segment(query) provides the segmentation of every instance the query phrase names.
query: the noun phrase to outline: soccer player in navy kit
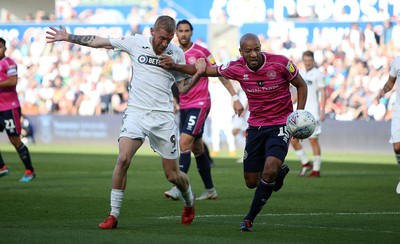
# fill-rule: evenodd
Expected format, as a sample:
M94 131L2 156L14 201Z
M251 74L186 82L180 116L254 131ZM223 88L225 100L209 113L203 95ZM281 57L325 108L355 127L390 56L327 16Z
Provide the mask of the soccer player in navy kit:
M286 119L293 110L289 85L291 84L297 88L297 109L304 109L307 97L307 85L299 74L296 66L285 56L262 52L260 41L256 35L248 33L241 37L239 50L241 55L239 59L217 67L206 67L205 76L222 76L228 79L238 80L248 99L250 115L248 121L249 127L247 131L247 136L243 166L244 170L244 177L248 188L256 188L254 196L248 213L240 224L241 231L252 231L253 222L256 217L271 195L273 191L278 191L282 187L284 178L290 169L283 163L287 154L290 141L290 136L286 129ZM194 74L196 70L194 65L182 65L173 63L170 58L161 59L161 65L166 68L190 74ZM205 66L204 60L198 60L196 65L200 64ZM204 67L195 66L203 70Z

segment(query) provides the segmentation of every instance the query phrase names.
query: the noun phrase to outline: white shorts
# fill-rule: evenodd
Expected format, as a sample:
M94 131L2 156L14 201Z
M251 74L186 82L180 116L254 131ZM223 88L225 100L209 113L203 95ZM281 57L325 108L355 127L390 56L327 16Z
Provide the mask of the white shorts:
M391 143L396 143L400 142L400 117L394 117L392 118L391 127L391 137L389 141Z
M245 114L241 116L234 115L232 121L232 125L233 129L239 129L241 131L246 131L248 127L248 125L247 121L249 117L249 111L244 111Z
M176 119L172 112L150 111L129 108L124 112L120 133L120 137L127 137L133 139L142 139L144 142L146 135L149 139L151 148L163 158L168 159L177 159L179 154L178 147L178 127L174 120Z
M316 123L317 123L314 133L309 137L312 138L316 138L321 134L322 130L322 125L321 121L317 120Z

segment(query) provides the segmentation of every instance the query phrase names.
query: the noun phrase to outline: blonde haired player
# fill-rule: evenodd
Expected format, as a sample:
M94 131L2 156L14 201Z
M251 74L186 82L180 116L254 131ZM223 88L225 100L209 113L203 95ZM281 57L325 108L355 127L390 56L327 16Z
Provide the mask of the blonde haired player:
M400 90L397 85L396 93L396 97L395 101L392 115L391 128L391 136L389 142L393 144L393 148L398 165L400 166ZM379 101L381 97L382 97L388 92L392 90L397 80L400 79L400 56L397 56L391 65L389 72L389 77L387 81L383 87L378 94L376 98ZM396 189L397 194L400 194L400 182L399 182Z
M118 50L125 52L131 57L132 75L129 88L128 106L123 116L119 140L119 153L113 173L110 201L111 210L108 218L98 225L103 229L112 229L117 227L125 189L127 184L127 173L132 159L147 137L153 150L161 156L163 169L167 180L177 186L184 200L184 206L182 214L181 223L185 225L191 224L195 216L194 196L187 175L179 170L177 159L179 154L178 143L178 129L175 123L175 116L173 112L173 97L171 86L175 81L180 92L186 93L199 81L200 77L197 71L192 78L177 72L167 71L160 66L160 54L169 55L176 63L185 64L185 57L183 51L177 46L171 43L175 33L175 20L168 16L159 16L151 30L151 37L146 37L138 34L119 38L104 38L92 35L79 35L69 34L62 25L59 29L52 27L47 32L47 42L65 41L95 48L102 48Z
M325 106L326 96L324 78L323 74L315 67L314 54L312 51L305 51L302 56L302 60L305 68L300 69L299 72L307 84L308 93L305 110L311 112L317 122L317 126L314 132L309 139L312 149L314 158L313 162L310 162L302 145L298 139L292 138L291 142L296 154L301 160L302 167L298 175L301 176L305 176L308 171L312 169L312 170L308 177L320 177L321 159L321 149L318 138L321 133L321 124L325 119Z

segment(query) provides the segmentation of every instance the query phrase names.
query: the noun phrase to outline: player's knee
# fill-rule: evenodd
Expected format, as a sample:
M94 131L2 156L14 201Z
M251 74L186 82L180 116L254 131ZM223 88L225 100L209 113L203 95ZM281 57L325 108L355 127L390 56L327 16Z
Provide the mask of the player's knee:
M117 165L121 167L129 167L131 160L126 154L120 154L118 157L117 161Z
M393 147L395 154L400 154L400 143L395 143L394 142Z
M191 143L188 141L184 140L180 140L179 142L180 150L182 151L186 151L191 149Z
M178 183L180 177L179 172L171 171L167 172L166 171L165 175L168 181L173 184L177 184L177 181Z
M258 178L250 177L245 177L245 181L246 185L249 189L253 189L257 187L259 179L258 181Z

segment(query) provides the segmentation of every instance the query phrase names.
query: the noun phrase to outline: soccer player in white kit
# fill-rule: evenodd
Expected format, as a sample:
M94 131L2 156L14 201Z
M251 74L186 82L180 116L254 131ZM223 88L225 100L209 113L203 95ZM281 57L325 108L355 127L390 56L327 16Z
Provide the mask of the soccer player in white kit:
M179 170L177 160L179 154L178 145L178 128L174 121L173 104L173 95L170 87L175 81L180 92L185 93L196 84L200 77L197 73L191 78L183 74L163 69L159 64L159 55L164 54L170 56L176 63L185 64L185 57L183 51L177 46L171 43L175 32L175 20L168 16L159 16L151 30L151 37L145 37L139 34L118 38L104 38L92 35L77 35L69 34L61 24L59 29L50 26L51 31L46 31L48 42L65 41L95 48L102 48L118 50L128 53L131 59L132 69L132 77L130 82L128 106L123 116L119 140L119 155L113 172L111 198L111 211L108 218L98 226L103 229L112 229L117 227L125 188L127 181L127 171L136 152L142 145L147 136L153 150L161 156L163 168L167 179L178 187L184 200L184 206L182 214L181 223L185 225L191 224L195 215L194 197L187 175Z
M398 165L400 166L400 90L397 84L396 95L392 116L391 127L391 136L389 142L393 144L393 148ZM400 56L397 56L391 65L389 72L389 77L387 81L383 87L378 94L376 98L378 101L382 97L388 92L392 90L395 84L400 78ZM397 194L400 194L400 180L396 189Z
M303 176L310 170L312 170L308 177L320 177L321 159L321 150L318 138L321 133L321 124L325 119L325 106L326 96L324 78L323 74L315 66L313 51L305 51L302 56L302 60L305 68L299 70L300 74L306 82L308 90L308 94L306 103L305 110L311 112L315 119L317 124L316 129L309 139L312 149L314 158L313 162L308 161L306 153L298 138L292 138L291 142L296 154L301 159L302 167L298 175Z

